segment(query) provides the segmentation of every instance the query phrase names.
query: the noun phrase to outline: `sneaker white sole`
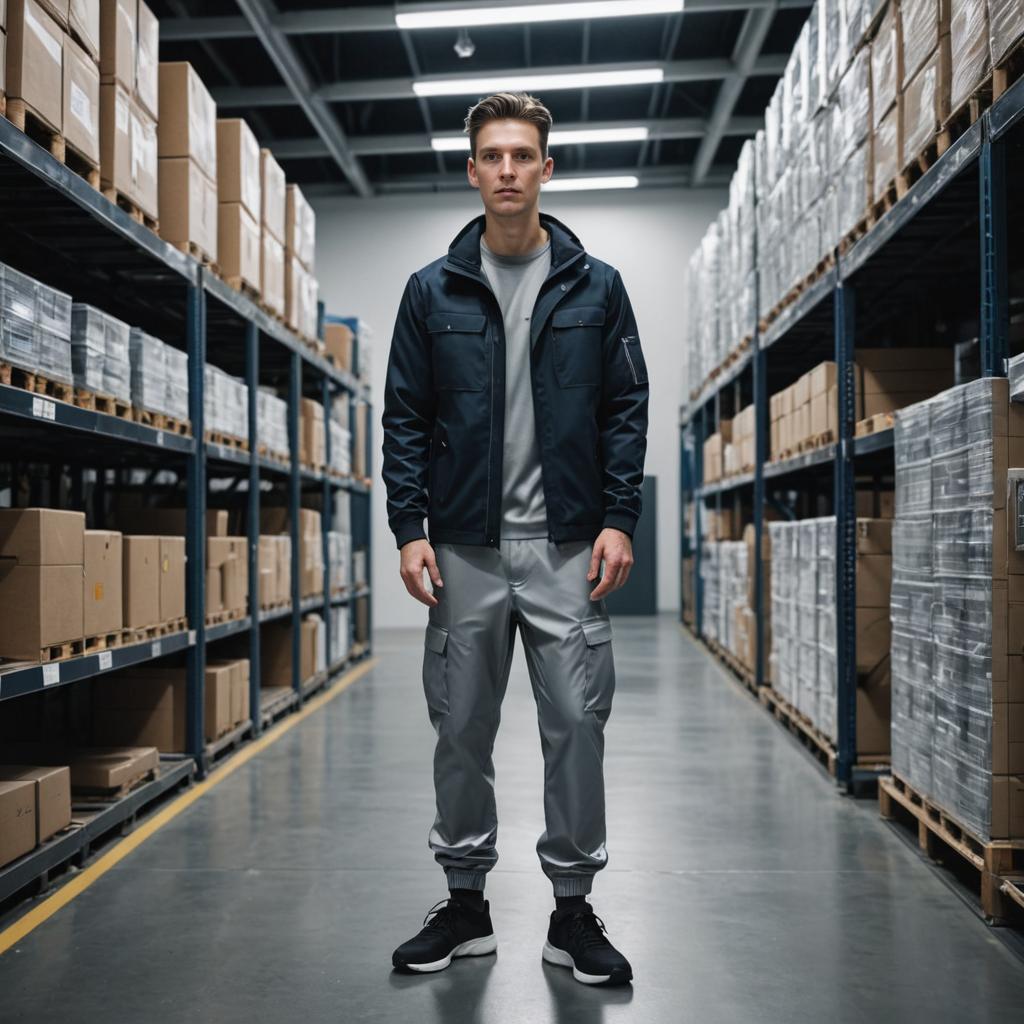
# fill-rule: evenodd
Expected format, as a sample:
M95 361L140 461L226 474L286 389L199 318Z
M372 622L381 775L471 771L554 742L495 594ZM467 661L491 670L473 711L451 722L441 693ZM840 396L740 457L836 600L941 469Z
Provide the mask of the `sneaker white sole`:
M404 966L410 970L423 973L428 973L443 970L449 966L453 958L486 955L496 951L497 945L496 935L493 934L467 941L457 946L444 958L430 963L416 964L409 963Z
M605 983L610 979L612 975L593 975L582 972L577 969L573 959L569 953L553 946L546 940L542 954L543 960L554 965L570 967L576 981L586 984L597 985Z

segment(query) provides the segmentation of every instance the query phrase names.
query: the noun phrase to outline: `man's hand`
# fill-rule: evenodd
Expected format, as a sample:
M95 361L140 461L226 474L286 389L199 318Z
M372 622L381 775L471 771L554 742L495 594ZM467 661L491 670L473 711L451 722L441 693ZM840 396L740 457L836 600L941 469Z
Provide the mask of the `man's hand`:
M597 601L625 584L634 563L631 539L628 534L613 528L605 528L599 535L594 544L590 566L587 576L588 581L594 581L597 577L602 559L605 563L605 572L600 584L591 592L590 601Z
M423 569L427 569L431 581L435 587L444 587L437 564L434 550L428 541L423 538L406 543L400 550L401 562L400 574L407 590L413 597L430 607L437 606L438 600L425 587L423 580Z

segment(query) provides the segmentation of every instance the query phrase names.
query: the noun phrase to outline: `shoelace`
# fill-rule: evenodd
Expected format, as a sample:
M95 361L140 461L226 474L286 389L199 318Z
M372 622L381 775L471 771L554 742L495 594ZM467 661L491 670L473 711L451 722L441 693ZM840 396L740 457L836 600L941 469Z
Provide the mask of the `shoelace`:
M609 946L610 942L607 937L604 922L594 913L579 911L573 915L570 925L570 938L577 941L583 949Z
M449 897L437 903L428 911L423 923L425 927L438 932L443 932L451 928L451 918L454 912L453 907L456 901Z

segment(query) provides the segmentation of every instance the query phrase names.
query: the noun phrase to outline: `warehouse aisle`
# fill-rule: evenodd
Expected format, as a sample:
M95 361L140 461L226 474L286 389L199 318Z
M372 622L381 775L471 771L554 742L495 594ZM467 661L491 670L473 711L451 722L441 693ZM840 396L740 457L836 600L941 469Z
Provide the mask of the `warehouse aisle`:
M383 631L376 636L377 667L206 795L0 959L0 989L5 1020L180 1022L187 1015L203 1021L480 1022L782 1022L1012 1019L1024 1001L1024 969L881 822L874 803L840 799L816 766L668 617L615 621L619 688L608 732L609 866L598 879L593 903L636 970L633 989L589 990L540 960L550 896L533 848L542 826L540 743L522 653L517 653L496 752L501 859L488 884L500 952L429 977L392 974L389 955L446 891L425 843L434 807L430 773L432 737L420 691L421 631Z

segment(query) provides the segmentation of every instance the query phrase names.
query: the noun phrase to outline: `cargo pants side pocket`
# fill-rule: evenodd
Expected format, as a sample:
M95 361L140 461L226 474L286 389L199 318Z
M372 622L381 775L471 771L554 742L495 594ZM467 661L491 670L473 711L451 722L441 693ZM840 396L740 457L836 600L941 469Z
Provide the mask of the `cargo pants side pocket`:
M448 629L429 622L426 629L423 668L423 685L426 700L432 723L440 715L446 715L449 709L447 679Z
M611 640L612 636L611 622L606 619L592 619L581 622L586 644L586 681L584 710L589 711L606 711L611 708L615 685L615 673Z

